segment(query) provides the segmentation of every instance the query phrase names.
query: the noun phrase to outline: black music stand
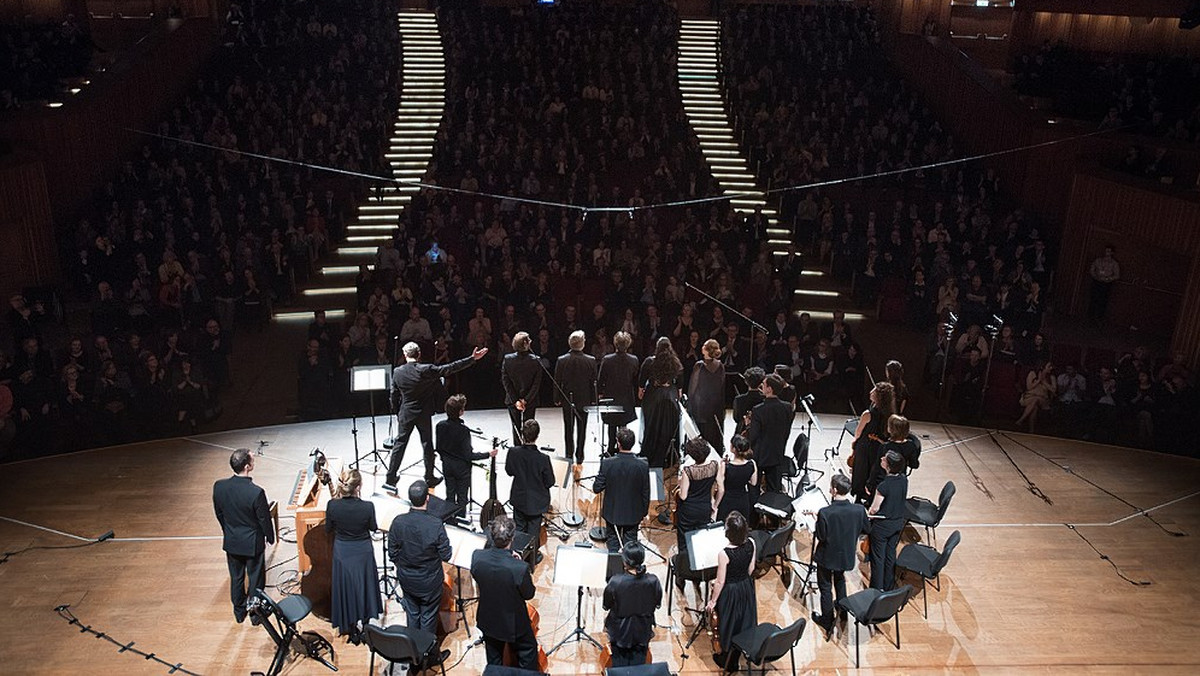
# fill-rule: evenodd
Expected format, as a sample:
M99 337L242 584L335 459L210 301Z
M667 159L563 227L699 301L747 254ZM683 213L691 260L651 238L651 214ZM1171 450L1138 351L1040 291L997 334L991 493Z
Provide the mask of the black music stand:
M372 449L368 456L374 466L372 474L377 473L379 464L387 465L377 440L375 401L375 392L388 390L390 386L391 374L391 368L387 365L364 365L352 367L350 374L352 392L367 392L369 396L372 434ZM358 470L361 459L358 452L356 418L352 416L352 432L354 439L356 458L353 467Z
M725 537L724 524L718 523L706 527L685 533L689 567L692 572L697 573L716 569L718 564L718 555L729 543ZM717 631L716 627L709 627L708 614L705 610L710 600L711 585L704 584L703 608L697 609L684 606L684 610L697 615L698 619L696 626L683 649L688 650L703 630Z
M381 543L383 565L380 573L379 584L386 599L394 596L398 587L398 579L389 574L388 538L391 525L395 518L410 511L411 506L407 500L385 493L374 493L367 499L375 506L378 530L382 534Z
M802 528L810 533L810 557L808 563L789 559L784 555L784 559L792 563L805 566L806 572L803 583L803 587L810 590L816 588L816 580L812 577L816 566L814 562L816 539L815 530L816 514L820 509L829 504L829 500L823 491L818 488L811 491L802 491L793 502L793 513L796 526Z
M815 425L817 432L823 434L824 430L820 422L812 411L810 405L816 399L810 394L799 398L799 402L803 408L808 418L806 434L810 444L810 452L813 438L812 431ZM819 478L825 476L825 472L820 469L811 467L809 461L811 457L811 452L805 456L803 465L797 468L801 475L800 480L801 491L807 486L813 485L808 476L810 472L815 472L819 474Z
M557 548L553 583L560 586L577 586L577 602L576 627L562 640L546 653L551 655L568 642L589 642L602 651L604 647L584 629L582 614L582 600L585 587L596 589L604 589L607 584L609 557L607 550L600 550L595 548L565 545L561 545Z

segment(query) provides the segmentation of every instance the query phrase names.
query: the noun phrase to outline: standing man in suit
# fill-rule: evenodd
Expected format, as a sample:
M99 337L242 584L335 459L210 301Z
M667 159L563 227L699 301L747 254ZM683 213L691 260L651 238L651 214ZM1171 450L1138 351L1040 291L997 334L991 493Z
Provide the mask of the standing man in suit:
M608 551L615 553L627 542L636 541L638 526L648 513L650 498L649 466L646 460L635 455L632 451L635 439L634 432L622 426L616 433L618 452L615 456L603 459L593 486L594 493L603 493L602 515L606 523Z
M838 472L831 479L830 487L832 498L831 503L818 511L814 531L814 535L817 541L812 561L817 565L817 581L820 594L820 612L813 611L812 619L824 632L828 641L834 622L834 598L830 591L836 591L837 602L846 597L845 571L855 570L857 563L857 547L859 537L869 531L870 523L865 507L850 500L851 484L850 478Z
M568 338L570 351L558 358L553 375L559 386L555 392L556 405L562 406L565 441L565 456L574 459L577 479L584 459L584 449L588 416L584 408L596 403L597 363L595 357L584 353L585 335L582 331L574 331ZM567 399L561 400L564 393Z
M235 618L238 623L245 621L247 596L265 587L265 544L274 544L275 536L265 492L262 488L254 484L250 475L254 468L253 456L248 449L240 448L232 453L229 460L234 476L216 481L213 487L213 502L215 514L223 532L223 544L231 579L230 594Z
M446 482L447 500L457 505L464 515L468 503L471 481L472 462L496 457L497 449L493 448L490 452L474 453L472 447L471 432L462 419L467 400L464 394L455 394L448 398L445 405L446 419L436 425L436 453L442 457L443 471Z
M417 480L410 485L408 492L411 510L395 517L389 529L388 554L395 566L402 594L401 603L406 614L408 627L418 628L435 635L443 589L443 562L451 559L451 546L443 523L427 511L429 489L425 481ZM440 662L449 657L449 651L442 651Z
M508 408L513 432L513 444L517 445L522 443L520 436L523 421L535 419L538 393L540 389L542 376L542 367L530 350L531 340L527 332L521 331L516 334L512 341L514 352L504 356L501 367L502 382L505 392L505 403Z
M536 637L533 633L526 604L535 594L530 568L510 549L515 529L513 520L500 515L487 526L492 546L474 552L472 556L471 573L478 591L477 624L485 644L487 665L502 665L504 645L511 644L517 656L519 668L536 671L538 658Z
M783 390L785 386L783 379L773 373L765 377L761 387L765 400L751 410L750 422L747 436L754 451L756 460L762 472L763 480L759 485L764 485L767 491L782 491L783 464L785 457L787 440L790 433L793 416L793 409L778 397L777 393Z
M392 378L391 402L392 408L397 414L399 428L395 440L383 489L394 494L403 459L413 428L417 429L423 449L425 465L425 481L431 488L441 482L433 476L434 460L434 450L431 424L435 401L435 394L441 385L441 378L467 368L487 354L487 347L475 348L471 356L447 364L437 365L418 363L421 355L419 346L414 342L408 342L401 348L406 362L395 369Z
M752 409L765 399L760 388L765 377L765 372L762 368L755 366L746 370L743 375L744 380L749 389L745 393L737 395L733 401L733 417L735 424L735 434L744 434L748 426L748 415Z
M541 452L536 443L541 428L536 420L526 420L520 430L525 443L510 448L506 457L505 472L513 478L511 487L510 498L516 530L526 533L536 543L539 538L543 514L551 507L550 487L554 485L555 479L549 457ZM542 555L538 552L533 563L540 562Z
M602 420L609 429L606 451L611 454L616 447L616 433L619 428L635 420L637 416L636 412L639 365L637 357L628 353L633 338L627 332L616 332L613 341L615 352L604 356L601 362L597 379L597 391L599 400L612 399L611 405L621 407L624 411L616 413L606 413L602 415Z

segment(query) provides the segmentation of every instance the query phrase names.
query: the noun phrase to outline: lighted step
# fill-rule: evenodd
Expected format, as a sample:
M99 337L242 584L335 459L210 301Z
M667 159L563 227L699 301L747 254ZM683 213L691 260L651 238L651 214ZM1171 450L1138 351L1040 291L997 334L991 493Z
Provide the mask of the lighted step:
M395 230L397 226L384 224L382 225L373 225L353 224L347 226L347 230L357 233L370 232L391 232Z
M379 221L394 222L398 216L401 210L393 206L390 213L379 213L361 214L358 216L359 220L364 222L371 221Z
M840 297L841 295L838 291L814 289L794 289L794 295L802 296L825 297Z
M357 244L363 244L373 242L384 242L389 241L393 238L388 235L354 235L345 237L347 242Z
M285 312L278 312L273 315L273 320L281 322L303 322L312 321L315 311L289 311ZM324 309L326 317L330 319L343 318L347 315L345 309Z
M336 253L343 256L359 256L372 255L376 253L378 247L362 246L347 246L337 248Z
M320 269L321 274L326 275L340 275L357 274L359 270L359 266L347 265L345 266L325 266ZM374 270L375 265L367 265L368 269Z
M352 294L358 293L356 286L349 286L347 287L323 287L304 289L302 295L310 297L339 295Z

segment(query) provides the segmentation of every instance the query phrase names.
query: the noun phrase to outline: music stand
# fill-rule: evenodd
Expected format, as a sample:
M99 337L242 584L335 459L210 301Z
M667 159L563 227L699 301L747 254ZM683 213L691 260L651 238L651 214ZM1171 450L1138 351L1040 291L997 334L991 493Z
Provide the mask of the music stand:
M829 500L823 491L818 488L816 490L806 491L801 491L792 503L794 510L794 521L797 526L807 530L810 534L810 557L809 562L794 561L785 557L789 562L805 566L807 570L802 587L812 590L817 582L811 578L816 567L814 563L816 539L815 532L816 515L819 510L829 504Z
M372 437L372 450L368 455L375 464L371 474L377 473L379 464L386 464L378 445L376 426L376 415L374 399L374 392L389 390L391 375L391 368L387 365L363 365L351 367L350 384L352 393L367 392L369 397L371 417ZM354 436L355 456L354 468L358 469L361 460L358 449L356 419L352 414L352 435Z
M553 583L560 586L577 586L577 602L576 627L561 641L548 651L546 655L551 655L568 642L589 642L599 649L603 650L603 646L585 630L582 617L582 601L585 587L596 589L604 589L607 584L607 576L609 557L607 550L599 550L595 548L565 545L561 545L557 548Z
M447 525L446 531L452 550L450 564L456 568L456 610L460 615L468 637L470 637L470 629L466 616L465 609L468 603L476 601L477 597L463 598L462 593L462 571L470 569L474 552L485 548L487 544L487 539L484 535L454 526Z
M374 505L376 513L376 520L378 529L382 534L381 544L383 564L379 581L383 588L384 595L389 598L394 595L398 583L389 574L389 563L387 542L391 525L397 516L407 513L411 510L411 506L407 501L392 495L375 492L366 500Z
M685 540L688 552L689 566L692 572L702 572L717 568L719 553L730 544L725 536L724 524L716 523L703 528L685 533ZM716 631L717 627L709 627L708 613L702 610L685 607L684 610L697 614L699 619L684 649L688 649L705 629ZM706 584L704 588L703 608L706 608L710 600L711 586Z

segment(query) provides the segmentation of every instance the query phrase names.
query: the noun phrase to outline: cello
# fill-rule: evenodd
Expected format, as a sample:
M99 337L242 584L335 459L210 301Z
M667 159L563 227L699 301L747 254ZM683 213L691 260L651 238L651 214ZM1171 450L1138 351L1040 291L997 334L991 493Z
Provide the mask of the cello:
M526 606L532 632L536 640L536 636L539 630L540 622L540 614L531 601L527 601ZM504 645L502 663L504 666L515 667L519 667L519 661L515 651L510 643ZM537 666L538 670L544 673L548 673L548 657L543 647L538 643L537 650L538 654L537 661Z

